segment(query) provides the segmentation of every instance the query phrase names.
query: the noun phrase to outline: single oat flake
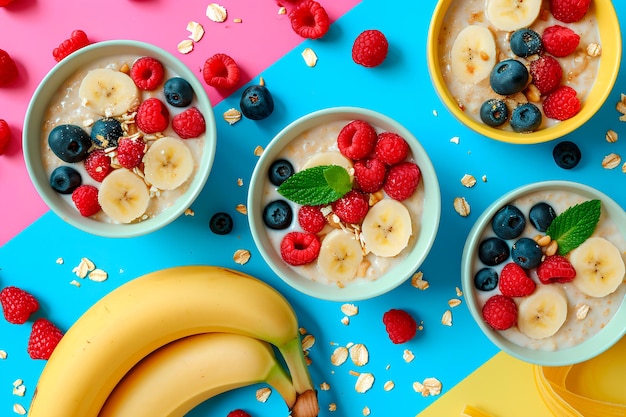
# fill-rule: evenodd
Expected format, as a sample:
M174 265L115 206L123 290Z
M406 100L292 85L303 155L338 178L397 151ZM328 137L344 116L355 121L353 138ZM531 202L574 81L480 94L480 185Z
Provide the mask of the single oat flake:
M227 18L227 12L226 8L216 3L211 3L207 6L206 13L207 17L213 22L220 23L224 22Z
M242 265L246 264L249 260L251 256L250 252L248 250L242 249L238 249L234 254L233 258L236 264Z
M242 116L241 112L238 110L234 108L230 108L223 113L223 117L226 122L230 125L234 125L236 123L241 120Z
M87 258L83 257L84 258L81 258L80 262L77 266L73 268L72 272L74 272L79 278L83 278L87 277L87 274L95 269L95 265L92 261Z
M358 314L358 308L355 304L346 303L341 306L341 310L344 315L351 317L349 316L354 316Z
M452 326L452 313L450 310L446 310L443 315L441 321L442 324L446 326Z
M272 392L270 388L266 387L265 387L258 389L256 392L256 397L257 401L264 403L268 400Z
M318 58L316 54L312 49L307 47L303 50L301 54L307 66L311 67L315 67L315 66L317 62Z
M201 24L195 21L190 21L187 25L186 29L190 32L189 39L190 39L194 42L197 42L201 40L205 33L204 28Z
M621 157L617 154L616 153L612 153L605 156L602 161L602 167L606 169L613 169L620 165L621 161Z
M177 48L178 52L182 54L187 54L193 51L194 47L194 42L190 39L186 39L178 43Z
M102 269L96 268L88 274L88 279L95 282L103 282L107 280L108 278L108 273Z
M464 197L456 197L453 202L453 205L455 210L459 215L463 217L467 217L470 213L470 206L469 204Z
M354 345L349 349L350 357L353 363L357 366L362 366L366 365L369 361L369 352L364 344L359 343Z
M26 410L21 404L17 404L17 403L13 405L13 410L16 414L20 415L24 415L26 414Z
M373 374L369 373L362 373L358 375L357 380L355 384L355 388L356 392L360 393L364 393L368 391L368 390L372 388L374 382L374 378Z
M349 350L345 347L341 346L336 348L333 352L331 356L331 364L335 366L339 366L346 362L347 359L349 355Z

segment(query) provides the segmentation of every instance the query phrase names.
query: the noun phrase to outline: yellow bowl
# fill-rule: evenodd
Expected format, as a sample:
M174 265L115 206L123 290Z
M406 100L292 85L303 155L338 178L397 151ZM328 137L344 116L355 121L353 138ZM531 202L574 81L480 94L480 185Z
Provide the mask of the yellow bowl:
M440 0L435 9L428 33L428 46L427 57L430 76L435 89L441 100L451 113L462 123L474 131L484 136L500 141L518 144L529 144L545 142L559 138L574 131L586 122L599 110L612 90L617 77L620 65L622 49L621 31L615 9L611 0L594 0L589 13L595 13L602 51L600 59L598 73L592 88L583 100L580 112L572 118L541 129L531 133L518 133L491 127L470 116L460 108L457 101L450 92L447 86L439 63L441 55L445 53L439 40L439 35L444 24L444 20L449 9L453 4L462 0Z

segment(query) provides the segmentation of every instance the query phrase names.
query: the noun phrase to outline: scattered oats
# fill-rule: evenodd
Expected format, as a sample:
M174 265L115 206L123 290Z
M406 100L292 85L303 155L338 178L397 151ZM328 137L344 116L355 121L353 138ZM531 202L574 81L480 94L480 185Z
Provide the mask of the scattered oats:
M469 215L470 213L470 206L469 204L464 197L455 197L453 203L454 208L455 210L460 216L465 217Z
M331 390L330 389L330 385L326 382L322 382L320 385L320 390L325 391Z
M238 204L236 207L236 211L240 213L240 214L247 215L247 207L243 204Z
M191 208L187 208L184 213L185 216L191 216L191 217L195 216L195 212Z
M626 173L626 161L622 166L622 168L621 168L623 173Z
M349 355L349 350L345 347L341 346L336 348L333 352L331 356L331 364L335 366L339 366L346 362L347 359Z
M249 260L251 256L250 252L244 249L240 249L235 251L233 258L236 264L242 265L246 264Z
M468 188L469 188L473 187L476 183L476 179L473 175L467 174L466 174L462 177L461 182L461 184Z
M280 7L278 10L278 14L281 15L285 15L287 13L287 9L284 7Z
M481 178L483 182L487 182L487 176L485 175L484 174Z
M256 392L256 397L257 401L264 403L268 400L272 392L270 388L266 387L265 387L258 389Z
M371 411L369 407L365 406L362 411L362 414L365 416L369 416L371 413Z
M358 308L355 304L346 303L341 306L341 311L347 316L354 316L358 314Z
M350 318L346 316L345 316L341 319L341 323L345 325L349 325L350 321Z
M57 258L55 262L56 262L56 264L60 265L64 264L64 259L60 257L58 258Z
M336 411L337 407L335 403L330 403L328 409L331 413L332 412Z
M454 299L450 299L448 302L449 307L453 308L460 305L462 303L460 299L456 299L456 298Z
M389 370L391 367L391 366L389 363L387 366L386 364L385 370Z
M13 411L17 414L21 415L25 415L26 413L26 412L25 408L21 405L16 403L16 404L13 405Z
M460 142L460 138L457 136L450 138L450 142L454 144L459 144Z
M462 297L463 296L463 292L462 291L459 287L455 287L455 292L458 297Z
M95 268L95 266L93 262L87 258L82 257L80 262L77 266L73 268L72 272L73 272L80 278L85 278L89 272L93 271Z
M227 17L227 10L222 6L216 3L210 3L207 7L206 12L206 16L212 21L217 23L221 23L225 21Z
M395 385L396 384L392 381L386 381L384 384L383 389L388 392L394 389Z
M17 396L22 397L25 395L26 390L26 386L21 382L17 385L15 385L15 382L12 392L12 394Z
M236 123L241 120L242 116L241 112L238 109L234 108L230 108L223 113L223 117L226 122L230 125L234 125Z
M419 271L412 276L411 281L412 286L421 290L425 290L429 288L429 282L423 279L423 272Z
M354 345L349 349L350 357L353 363L357 366L362 366L366 365L369 361L369 353L365 345L359 343Z
M186 29L190 32L189 38L193 41L196 42L200 41L204 35L205 32L203 26L199 23L195 21L190 21L187 25Z
M349 350L354 344L353 342L348 342L346 345L346 346Z
M437 378L431 377L430 378L426 378L423 382L423 384L424 388L428 391L429 395L434 396L441 394L442 384Z
M576 306L576 316L577 320L581 320L585 319L590 309L590 306L586 304L580 304Z
M254 150L254 155L257 156L261 156L264 150L263 147L259 146L256 146Z
M190 39L186 39L178 43L177 48L178 52L182 54L187 54L193 51L194 47L194 42Z
M417 329L417 330L422 331L424 327L423 325L423 321L422 321L418 324Z
M1 360L5 360L8 356L7 352L4 350L0 350L0 358Z
M597 57L601 55L602 51L601 45L600 45L596 43L591 43L587 45L586 50L587 55L591 57Z
M16 379L13 383L13 387L16 387L20 385L23 385L23 380L20 378Z
M80 282L76 280L72 280L71 282L70 280L70 284L76 286L76 287L80 287L81 286Z
M88 279L89 279L95 282L103 282L107 280L108 278L108 273L105 271L101 269L97 268L92 271L88 274Z
M436 109L432 109L434 110L432 112L433 116L437 117L438 115L438 113Z
M307 331L304 327L300 327L299 330L298 330L301 335L305 335L307 332Z
M607 155L603 158L602 165L602 167L606 169L613 169L620 165L621 161L621 157L617 154L616 153L612 153Z
M424 385L421 383L417 381L415 382L414 382L412 386L413 386L414 391L418 393L423 393L424 389Z
M450 310L446 310L443 315L441 321L442 324L446 326L452 326L452 313Z
M302 339L302 347L304 350L308 350L312 348L312 347L315 343L316 340L314 336L309 334Z
M318 58L316 54L312 49L307 47L302 51L301 55L303 58L307 66L311 67L315 67L315 66L317 62Z
M358 377L355 386L355 390L359 393L364 393L368 391L373 385L374 381L374 377L373 374L369 373L361 373Z
M618 138L618 134L614 130L608 129L605 135L606 142L613 143L617 142Z
M242 178L238 178L237 180L237 184L239 187L243 186L243 180Z
M242 19L240 18L234 18L233 21L235 23L242 23Z
M411 350L405 349L403 352L403 358L405 362L409 363L413 361L415 357Z

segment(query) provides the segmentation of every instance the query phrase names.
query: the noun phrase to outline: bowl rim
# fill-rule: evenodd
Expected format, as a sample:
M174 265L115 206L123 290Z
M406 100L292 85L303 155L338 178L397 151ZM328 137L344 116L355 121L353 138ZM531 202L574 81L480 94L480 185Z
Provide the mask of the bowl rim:
M379 112L359 107L339 106L314 111L298 118L287 125L270 141L257 163L252 174L247 200L249 224L254 242L266 263L278 277L293 288L304 294L327 301L355 301L373 298L388 292L404 283L419 267L428 255L437 235L441 210L441 198L439 185L433 164L422 145L410 131L398 122ZM343 288L314 281L299 275L281 260L279 255L271 247L267 234L260 232L266 230L262 218L261 195L268 166L284 147L283 143L288 142L301 133L321 123L356 119L366 120L386 130L392 130L404 137L410 145L415 160L423 173L428 173L422 179L425 193L424 199L429 202L422 215L421 225L414 250L419 250L412 257L408 256L394 268L394 274L358 285L348 285Z
M429 26L427 38L427 64L431 82L437 95L446 108L460 123L479 134L491 139L514 144L533 144L546 142L557 139L576 130L592 118L603 105L610 94L617 79L621 63L622 43L620 24L612 0L597 0L593 3L598 21L606 22L606 28L617 28L617 30L607 30L600 33L602 49L602 56L609 56L615 58L609 61L600 59L598 73L606 72L603 77L596 77L592 88L583 102L579 113L580 117L575 117L558 123L552 127L529 133L522 134L490 127L471 118L460 109L457 102L449 93L438 64L439 60L439 50L438 39L446 12L454 0L439 0L434 10L432 19Z
M179 217L199 195L207 181L212 167L216 151L217 132L213 107L203 86L192 71L178 58L169 52L155 45L135 40L107 40L93 43L74 52L55 65L42 79L33 93L25 114L23 129L22 144L26 168L33 185L50 210L69 224L85 232L102 237L117 238L134 237L147 234L164 227ZM69 214L62 208L68 204L49 186L49 179L41 162L41 127L49 101L54 94L55 88L48 95L44 102L39 96L46 95L51 88L48 83L55 82L59 85L92 59L126 54L139 56L153 54L166 60L175 73L183 75L192 86L197 100L197 107L201 109L206 123L205 141L201 158L198 164L198 169L186 192L177 199L175 203L154 217L135 223L125 224L105 223L73 213ZM32 137L37 137L40 141L34 141Z
M508 192L499 197L486 208L475 222L468 235L462 252L461 269L461 278L463 290L468 308L473 318L483 333L499 348L509 354L523 361L543 366L563 366L581 362L596 356L608 349L626 334L626 297L609 323L594 336L574 346L555 351L537 350L526 348L509 341L486 324L482 318L480 306L474 296L473 277L472 267L473 263L473 255L476 251L481 234L499 208L521 196L533 192L548 190L570 191L591 199L599 199L604 209L613 220L623 235L626 236L626 212L612 199L604 193L592 187L582 183L564 180L548 180L523 185ZM615 217L623 219L615 222Z

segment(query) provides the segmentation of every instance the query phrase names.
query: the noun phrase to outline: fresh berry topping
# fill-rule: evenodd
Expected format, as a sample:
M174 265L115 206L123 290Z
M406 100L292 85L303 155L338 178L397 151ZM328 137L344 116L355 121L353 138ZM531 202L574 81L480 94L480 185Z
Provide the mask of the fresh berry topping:
M386 177L387 167L382 161L376 158L370 158L372 159L360 160L354 163L354 179L357 187L362 191L368 193L372 193L381 189Z
M52 52L54 59L58 62L60 61L72 53L90 44L90 42L85 32L81 30L74 30L71 34L70 38L65 40L56 48Z
M10 128L8 124L4 119L0 119L0 156L6 153L9 144L11 140L11 132Z
M206 128L205 120L201 112L195 107L191 107L173 117L172 122L172 128L179 137L183 139L196 138L205 132Z
M526 273L524 269L516 263L512 262L505 264L500 274L499 283L499 288L502 295L513 297L521 297L529 295L535 290L536 284Z
M543 109L546 116L550 118L563 121L572 118L580 111L581 103L577 96L577 92L570 86L560 86L546 97L543 104Z
M0 0L0 7L4 7L12 3L15 0Z
M321 231L327 223L325 218L319 206L313 206L305 205L300 207L298 211L298 222L304 231L312 233L317 233Z
M510 38L510 43L511 51L516 55L520 57L528 57L532 55L539 54L543 48L541 37L538 33L528 28L522 28L513 32Z
M480 242L478 252L479 259L486 265L491 266L499 265L500 264L508 259L510 255L510 249L507 243L503 240L497 237L490 237Z
M18 287L12 286L7 286L0 293L0 302L2 306L5 319L10 323L19 324L23 324L29 319L30 315L39 309L39 304L37 300L34 296Z
M146 150L146 144L144 140L140 138L133 138L125 137L120 139L117 151L117 158L119 165L130 170L136 167L141 163Z
M497 127L501 125L508 120L509 112L506 104L503 100L492 98L488 99L481 105L479 114L482 121L489 126L493 127Z
M275 200L266 205L263 212L263 218L265 225L271 229L280 230L285 229L291 225L293 218L293 212L291 206L284 200Z
M71 197L76 207L82 216L87 217L91 216L99 212L101 208L98 199L98 189L92 185L87 185L83 184L76 188L72 193Z
M532 83L536 86L542 95L545 95L551 92L560 85L562 78L562 68L558 61L553 57L549 55L544 55L535 60L530 62L530 74L532 79Z
M581 159L582 155L580 149L574 142L568 141L563 141L556 144L553 149L553 158L555 162L560 168L567 169L571 169L578 165Z
M48 144L52 152L59 158L65 162L74 163L84 160L93 144L89 135L79 126L66 124L55 126L48 136Z
M136 120L137 127L143 132L147 134L150 134L164 131L169 126L169 111L163 102L157 98L149 98L141 103L137 111Z
M520 92L527 86L529 75L526 65L515 59L504 59L506 60L499 61L493 68L490 74L489 80L491 88L497 93L501 95L511 95Z
M409 155L409 145L403 137L395 133L389 132L381 132L378 136L374 151L377 158L388 165L394 165L404 160Z
M251 417L251 415L243 410L241 409L237 409L228 413L227 417Z
M564 57L575 51L580 41L580 36L571 29L560 25L553 25L545 29L543 33L543 42L545 50L556 57Z
M155 58L146 56L138 59L134 62L131 68L130 75L138 88L142 90L150 91L155 89L162 83L164 76L164 68L161 62Z
M556 212L552 206L545 202L539 202L534 204L529 211L528 217L530 222L535 229L541 232L545 232L552 222L557 216Z
M240 79L240 70L236 62L229 56L222 53L218 53L207 59L204 64L203 69L203 78L208 85L219 89L232 89L237 85Z
M261 120L270 116L274 109L274 103L273 98L268 88L263 85L251 85L242 92L242 96L240 100L240 107L243 115L252 120Z
M295 172L293 165L288 161L284 159L280 159L273 162L270 167L268 171L269 180L273 185L279 186L288 178L292 176Z
M542 124L543 117L539 108L534 104L530 102L517 105L511 113L510 124L513 131L520 133L526 133L535 131Z
M482 311L483 318L487 324L496 330L505 330L511 328L517 322L517 306L513 299L507 296L499 294L496 294L488 299L483 306Z
M116 147L118 144L118 139L124 135L124 131L119 120L112 118L106 117L97 120L92 127L90 135L91 139L96 146L103 148Z
M388 42L384 34L378 30L366 30L358 35L353 44L352 51L352 58L354 62L365 67L375 67L381 64L385 59L388 53Z
M522 233L526 224L526 218L520 209L514 205L510 204L506 204L495 213L492 219L491 224L493 230L496 235L502 239L511 239L519 237Z
M389 168L387 176L383 188L387 195L395 200L402 201L408 199L413 194L420 182L421 176L421 172L419 168L415 163L406 161L408 162L402 162Z
M540 281L544 284L548 284L553 282L564 283L572 281L576 275L576 271L570 262L566 257L559 255L553 255L549 256L546 256L543 262L537 267L537 274Z
M288 232L283 238L280 245L280 252L283 260L290 265L295 266L304 265L314 261L319 255L321 244L318 236L314 233L292 232Z
M495 269L488 267L484 267L477 272L474 277L474 284L477 289L481 291L490 291L496 288L498 284L499 278L497 271Z
M298 6L291 11L289 15L293 30L300 36L304 38L315 39L321 38L328 32L330 25L330 21L326 10L317 1L309 0L301 2Z
M391 341L395 344L402 344L407 342L413 338L417 331L417 324L415 320L407 311L400 309L391 309L384 313L382 320Z
M349 159L356 160L362 159L368 156L373 150L377 140L377 134L373 127L367 122L360 120L354 120L343 127L338 136L337 142L340 152Z
M82 184L82 179L81 175L77 170L70 166L62 165L53 170L50 176L50 186L56 191L62 194L71 194L76 188Z
M192 103L194 95L193 89L190 83L184 79L179 77L174 77L169 79L165 82L163 91L167 102L171 105L177 107L185 107Z
M332 207L333 211L339 218L342 221L349 224L358 224L364 219L369 209L369 205L368 198L362 193L356 190L351 190L339 199L332 203Z
M581 20L587 12L591 4L591 0L550 0L550 13L558 20L565 23L572 23Z
M84 161L84 165L87 172L93 179L101 183L104 179L112 170L110 157L106 155L105 151L101 149L96 149L90 153Z
M33 324L27 347L27 352L32 359L49 359L53 351L63 337L63 332L51 322L44 318L38 318Z
M0 49L0 87L4 86L10 83L17 78L18 74L18 70L16 65L14 61L10 55L4 50Z
M511 248L511 257L514 262L521 267L527 270L529 269L536 268L541 262L543 255L542 250L535 240L527 237L522 237L513 244Z
M220 235L227 235L232 231L233 227L233 219L228 213L224 212L216 212L211 218L209 224L210 230L214 233Z

